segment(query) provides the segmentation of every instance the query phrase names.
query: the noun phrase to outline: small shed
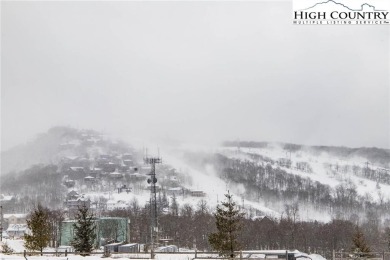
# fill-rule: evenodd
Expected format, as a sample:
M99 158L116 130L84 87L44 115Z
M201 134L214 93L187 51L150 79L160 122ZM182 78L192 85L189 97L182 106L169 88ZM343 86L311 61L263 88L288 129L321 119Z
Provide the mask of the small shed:
M136 253L140 252L139 248L139 244L135 243L130 243L132 244L128 244L120 245L118 248L118 252L121 253Z
M117 179L124 177L123 176L123 174L118 172L113 172L109 174L110 178Z
M159 247L157 251L162 252L178 252L178 247L175 245L169 245L167 246Z
M206 194L202 191L198 190L195 190L191 191L191 196L196 197L204 197Z
M167 195L171 196L176 195L174 196L182 195L183 193L183 188L181 187L172 187L174 188L169 188L167 191Z
M87 182L95 182L96 179L94 177L90 176L87 176L83 179Z
M118 252L119 246L120 246L124 243L120 242L118 243L111 243L104 246L105 251L109 250L107 251L111 252Z

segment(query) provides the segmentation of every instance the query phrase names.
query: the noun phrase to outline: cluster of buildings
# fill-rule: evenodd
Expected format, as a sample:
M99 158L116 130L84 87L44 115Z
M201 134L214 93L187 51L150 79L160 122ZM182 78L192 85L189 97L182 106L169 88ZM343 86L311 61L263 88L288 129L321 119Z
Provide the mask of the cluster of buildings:
M77 184L81 184L96 190L103 188L106 192L108 188L110 194L113 192L122 193L128 193L133 192L133 187L130 186L131 183L140 183L141 185L137 185L137 189L149 190L150 186L146 181L149 177L151 170L151 166L147 165L140 165L134 161L133 154L127 153L121 154L101 154L93 159L88 160L87 158L71 156L65 157L61 160L60 168L64 175L63 184L71 190L68 194L65 202L65 206L70 212L83 205L92 206L96 206L84 196L75 192ZM205 192L198 190L189 190L182 187L174 170L170 168L167 173L160 177L156 189L157 192L161 191L161 185L165 187L166 196L188 196L201 197L205 196ZM105 210L124 209L128 207L127 203L123 201L116 201L108 200L101 210Z
M60 168L65 177L64 182L65 185L70 188L74 186L76 181L84 181L87 183L93 183L98 182L105 177L113 179L121 179L127 174L129 175L138 172L138 168L134 164L131 154L127 153L119 155L110 155L104 154L100 155L96 158L90 159L83 157L71 156L63 157L60 163Z
M27 214L4 214L2 218L3 218L3 222L2 224L3 228L2 237L5 238L9 238L16 239L23 238L24 234L29 232L28 229L26 219L27 221Z

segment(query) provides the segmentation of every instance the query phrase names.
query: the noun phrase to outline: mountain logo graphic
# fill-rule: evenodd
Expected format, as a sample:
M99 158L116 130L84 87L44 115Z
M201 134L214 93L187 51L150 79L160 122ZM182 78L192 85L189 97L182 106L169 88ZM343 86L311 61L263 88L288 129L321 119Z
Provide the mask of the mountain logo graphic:
M316 8L316 7L320 7L332 4L337 6L342 7L350 11L357 12L363 11L364 7L372 8L374 12L375 11L387 11L385 10L380 10L376 9L376 7L367 3L362 4L360 9L353 9L349 7L344 4L337 2L333 0L330 0L326 1L317 3L310 7L304 9L298 10L301 11L305 11Z
M294 24L314 24L331 25L335 24L342 25L389 25L390 19L390 0L313 0L293 0L293 7L292 18Z

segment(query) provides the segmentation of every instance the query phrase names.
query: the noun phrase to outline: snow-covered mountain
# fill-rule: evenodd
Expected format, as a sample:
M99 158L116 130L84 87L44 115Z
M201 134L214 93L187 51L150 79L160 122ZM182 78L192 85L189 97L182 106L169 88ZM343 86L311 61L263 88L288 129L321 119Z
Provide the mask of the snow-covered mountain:
M374 212L383 220L390 219L386 209L390 204L390 154L388 150L375 148L313 147L278 143L229 142L217 147L182 146L178 147L166 147L161 149L163 165L157 165L158 199L164 211L174 203L196 207L202 200L207 202L209 207L214 208L228 191L232 193L239 206L251 217L266 215L275 218L279 218L293 208L298 210L300 219L327 221L334 217L352 220L366 218L367 212ZM89 199L96 210L109 210L126 208L136 201L142 205L149 203L150 187L147 182L150 166L143 164L143 149L137 150L122 142L111 141L108 137L94 131L63 128L55 128L24 147L14 148L12 160L8 153L2 155L3 164L19 165L17 158L23 158L20 162L25 170L11 176L3 171L1 186L3 195L14 198L12 212L29 210L24 206L36 200L41 200L53 207L65 207L68 193L75 190L82 199ZM42 164L28 168L25 158L34 147L40 147L28 161ZM50 147L50 155L44 147Z
M342 147L303 147L295 145L270 143L263 143L257 147L243 143L233 147L230 142L229 146L194 148L188 146L173 152L164 160L174 166L187 171L193 179L192 185L188 187L205 191L211 204L215 206L220 196L229 190L235 197L239 205L246 209L248 214L264 214L277 218L286 213L286 209L290 206L296 205L300 211L300 219L328 221L334 217L349 219L357 218L365 219L367 212L374 211L378 213L383 220L388 218L386 210L390 197L390 174L388 165L390 158L388 150L373 148L354 149Z

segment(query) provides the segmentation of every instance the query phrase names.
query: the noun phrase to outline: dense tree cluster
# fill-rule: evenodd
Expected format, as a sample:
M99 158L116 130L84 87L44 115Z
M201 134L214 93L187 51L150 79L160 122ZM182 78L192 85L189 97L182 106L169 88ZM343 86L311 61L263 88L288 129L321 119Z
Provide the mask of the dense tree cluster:
M7 212L11 212L26 213L31 211L33 206L38 202L50 208L61 208L64 200L65 199L66 189L61 183L63 176L57 170L57 166L53 165L35 165L17 174L7 175L7 177L2 178L0 185L2 192L16 195L12 202L3 206L6 213Z
M286 206L283 216L278 219L254 216L250 218L246 215L241 221L242 228L238 233L237 239L243 250L294 249L309 253L317 253L330 258L333 250L353 251L354 245L354 237L356 237L356 224L348 220L333 219L329 224L316 221L301 221L299 217L299 211L296 205ZM171 242L181 247L194 248L201 250L213 250L208 240L209 235L217 231L216 220L212 210L208 207L206 202L201 200L197 206L193 207L187 204L179 206L179 215L173 214L171 210L159 215L159 237L172 239ZM118 210L106 212L106 216L129 217L131 221L131 242L146 243L150 242L149 207L141 207L134 201L132 206L126 210ZM388 250L388 244L390 240L390 230L380 230L376 223L370 222L364 222L360 227L361 236L364 236L365 242L373 251Z
M323 223L315 221L300 221L299 203L291 205L286 205L281 218L276 219L246 214L241 221L241 229L238 233L237 239L243 250L286 249L297 249L309 253L317 253L331 258L332 250L354 250L354 246L360 246L364 236L364 243L373 251L387 250L390 243L390 229L383 230L377 214L371 210L367 212L366 222L360 222L359 228L360 234L356 232L356 224L354 220L347 220L335 219L328 223ZM159 203L159 237L169 239L172 243L185 248L196 248L200 250L213 250L208 239L209 235L217 231L214 209L210 209L205 200L200 200L196 207L186 204L182 205L169 203L168 209ZM102 216L125 217L130 219L130 242L142 243L146 244L150 243L150 209L148 205L141 207L135 199L129 208L125 209L102 212ZM63 216L60 212L44 208L48 230L49 240L45 239L45 246L51 241L58 240L59 222ZM86 214L86 221L90 215ZM177 206L177 211L172 208Z

